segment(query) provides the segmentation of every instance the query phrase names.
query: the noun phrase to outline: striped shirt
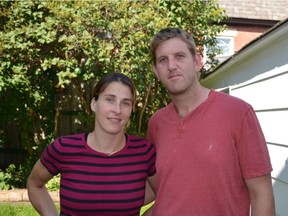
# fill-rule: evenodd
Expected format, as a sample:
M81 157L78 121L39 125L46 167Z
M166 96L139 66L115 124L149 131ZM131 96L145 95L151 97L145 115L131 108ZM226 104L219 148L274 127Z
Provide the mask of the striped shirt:
M41 157L41 162L48 170L53 175L61 174L60 191L60 195L61 215L77 215L126 216L139 215L140 209L144 201L146 178L155 174L155 161L156 153L153 145L144 139L130 135L126 135L126 146L118 152L110 156L96 151L90 148L87 144L87 133L59 137L45 149Z

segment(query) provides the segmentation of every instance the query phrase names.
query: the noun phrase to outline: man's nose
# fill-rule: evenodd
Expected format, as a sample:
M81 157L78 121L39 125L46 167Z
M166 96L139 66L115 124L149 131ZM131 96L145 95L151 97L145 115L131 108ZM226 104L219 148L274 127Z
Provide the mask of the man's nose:
M174 59L170 58L168 60L168 68L171 72L172 71L176 69L176 61Z

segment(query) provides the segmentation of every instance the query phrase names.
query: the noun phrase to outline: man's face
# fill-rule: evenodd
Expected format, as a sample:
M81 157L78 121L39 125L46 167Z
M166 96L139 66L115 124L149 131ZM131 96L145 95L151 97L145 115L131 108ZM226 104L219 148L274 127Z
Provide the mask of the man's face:
M163 42L157 47L156 52L156 63L153 68L155 74L160 80L172 96L173 95L178 95L184 93L195 85L195 83L198 83L198 73L201 67L201 58L199 54L197 54L193 57L188 48L185 42L178 38L173 38Z

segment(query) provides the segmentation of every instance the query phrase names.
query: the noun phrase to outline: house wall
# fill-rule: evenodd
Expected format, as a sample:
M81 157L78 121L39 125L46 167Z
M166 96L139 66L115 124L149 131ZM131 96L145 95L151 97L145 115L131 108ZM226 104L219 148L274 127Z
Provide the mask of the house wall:
M277 215L282 216L287 216L288 208L287 202L288 198L288 84L288 64L283 66L262 74L252 79L242 83L228 87L229 94L240 98L251 104L253 107L259 120L261 126L266 140L273 168L272 177L273 187L276 205ZM221 91L223 89L217 89Z
M216 73L214 72L203 80L200 81L204 86L216 88L221 88L242 83L248 80L253 78L258 75L268 71L272 70L277 67L279 67L288 63L287 54L288 56L288 38L285 34L281 34L273 40L266 43L265 46L257 45L251 45L252 49L246 51L247 55L242 55L236 58L234 57L229 60L224 66L220 66ZM288 34L288 23L286 28Z
M256 113L262 128L268 147L273 168L272 177L273 187L275 198L277 214L282 216L287 215L288 209L288 205L284 203L288 200L288 98L288 64L286 67L282 67L281 70L277 70L277 73L268 73L270 76L264 76L252 82L241 85L237 85L230 88L230 94L243 99L252 105Z
M237 32L237 34L234 38L234 52L236 52L240 50L240 49L248 43L255 39L259 36L264 32L269 29L269 27L253 26L229 26L229 30L233 30Z
M266 139L273 168L272 177L274 194L276 203L276 211L278 216L287 216L288 210L287 199L288 201L288 84L288 36L288 20L280 28L276 28L262 37L231 58L210 75L200 82L205 86L216 90L228 92L232 95L240 98L246 101L252 105L257 115Z

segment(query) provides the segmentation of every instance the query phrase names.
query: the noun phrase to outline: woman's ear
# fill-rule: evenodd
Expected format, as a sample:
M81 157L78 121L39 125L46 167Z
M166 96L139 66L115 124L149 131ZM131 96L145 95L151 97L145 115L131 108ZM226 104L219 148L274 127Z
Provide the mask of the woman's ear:
M96 112L96 102L97 104L95 97L93 97L90 104L90 107L93 112Z

